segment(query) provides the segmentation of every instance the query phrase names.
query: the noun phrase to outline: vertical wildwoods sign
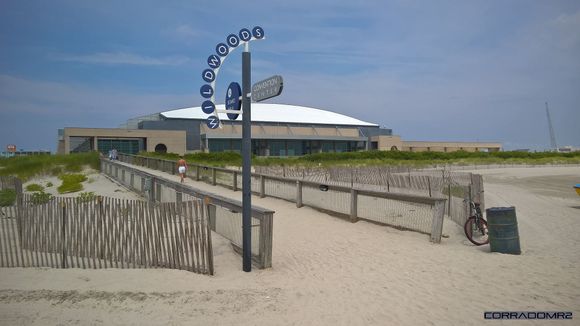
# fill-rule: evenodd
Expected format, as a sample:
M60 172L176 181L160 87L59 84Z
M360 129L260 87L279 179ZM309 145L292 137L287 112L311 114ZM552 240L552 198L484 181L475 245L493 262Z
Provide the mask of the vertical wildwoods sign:
M202 71L202 78L205 83L201 86L200 91L201 96L205 99L201 106L202 111L209 115L206 122L207 126L211 129L217 129L220 125L220 121L219 116L216 111L215 96L215 86L220 67L221 67L230 53L240 46L248 43L251 41L264 39L264 31L261 27L257 26L250 30L246 28L242 29L236 34L227 35L226 42L217 44L215 48L215 53L210 55L207 60L208 68ZM227 112L229 118L234 120L238 117L238 113ZM225 111L236 111L236 105L228 105ZM229 91L237 89L237 87L230 85ZM239 100L239 98L234 99L231 95L229 100L234 101Z
M249 42L253 40L259 40L264 38L264 32L261 27L257 26L251 30L244 28L236 34L227 35L226 42L217 44L215 48L215 53L210 55L207 60L208 68L202 71L202 79L207 83L201 86L200 93L204 100L201 107L204 113L209 114L206 123L210 129L217 129L220 125L219 113L215 104L215 86L219 69L229 54L243 43L245 47L242 56L242 89L235 81L228 86L225 103L226 110L223 110L231 120L236 120L240 112L240 107L243 106L242 117L242 240L243 271L251 272L251 151L251 55L249 51Z

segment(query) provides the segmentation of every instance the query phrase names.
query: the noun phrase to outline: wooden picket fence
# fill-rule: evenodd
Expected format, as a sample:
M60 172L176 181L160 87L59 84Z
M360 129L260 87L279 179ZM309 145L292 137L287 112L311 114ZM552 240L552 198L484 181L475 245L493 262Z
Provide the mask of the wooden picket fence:
M157 203L101 197L84 201L77 198L53 198L45 203L33 203L31 196L23 195L18 198L18 206L10 208L3 207L4 214L0 214L0 267L101 268L164 268L185 270L201 274L213 275L213 254L208 210L201 199L178 203Z

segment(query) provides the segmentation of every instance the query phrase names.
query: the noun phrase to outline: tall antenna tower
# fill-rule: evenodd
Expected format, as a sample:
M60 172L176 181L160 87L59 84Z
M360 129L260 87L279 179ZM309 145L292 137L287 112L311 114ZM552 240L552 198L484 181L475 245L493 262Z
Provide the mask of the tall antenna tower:
M549 110L547 101L545 104L548 123L550 136L551 146L553 150L558 151L558 147L556 141L554 130L553 128Z

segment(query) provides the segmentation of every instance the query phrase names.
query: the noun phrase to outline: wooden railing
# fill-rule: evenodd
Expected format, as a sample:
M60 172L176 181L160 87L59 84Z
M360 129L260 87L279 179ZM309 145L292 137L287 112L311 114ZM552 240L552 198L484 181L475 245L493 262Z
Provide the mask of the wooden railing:
M221 222L233 225L241 221L242 202L190 187L181 183L148 173L135 167L106 159L101 159L101 172L111 177L136 192L141 194L153 202L174 201L185 201L184 196L202 199L210 210L210 222L213 230L231 241L234 246L241 247L241 234L237 233L237 228L218 228ZM251 211L252 220L257 224L258 232L252 234L252 261L259 268L267 268L272 266L272 247L273 217L274 211L253 205ZM154 163L160 167L164 167L172 171L168 161ZM127 155L119 155L120 161L127 161ZM153 161L146 162L151 166ZM225 218L229 220L224 222Z
M351 187L331 185L294 178L288 178L256 173L252 173L252 192L262 197L268 196L285 199L296 203L297 207L308 206L319 209L334 215L347 218L354 223L360 219L408 230L416 231L430 235L430 241L440 244L445 210L446 198L387 192L371 190L360 187ZM188 164L188 177L198 181L202 181L215 185L221 185L236 191L240 189L238 180L241 174L239 170L193 164ZM176 174L176 162L162 159L139 156L119 154L119 160L123 162L166 172L172 174ZM359 203L364 200L365 206Z

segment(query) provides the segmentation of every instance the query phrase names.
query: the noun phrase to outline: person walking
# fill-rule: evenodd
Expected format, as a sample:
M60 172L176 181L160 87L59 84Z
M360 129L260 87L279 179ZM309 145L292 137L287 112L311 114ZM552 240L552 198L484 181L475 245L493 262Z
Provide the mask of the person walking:
M182 155L180 158L177 163L179 173L181 178L181 183L185 182L184 181L185 175L187 168L187 164Z

